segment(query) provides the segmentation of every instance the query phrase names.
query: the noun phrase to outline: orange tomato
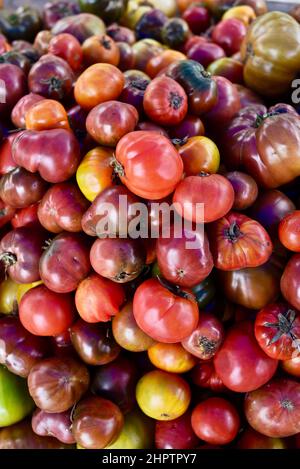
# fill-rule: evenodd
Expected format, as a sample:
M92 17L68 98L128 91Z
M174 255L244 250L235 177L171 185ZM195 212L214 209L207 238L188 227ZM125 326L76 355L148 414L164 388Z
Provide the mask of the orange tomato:
M136 42L132 47L133 52L134 56L134 69L139 69L137 70L145 71L148 61L152 58L158 55L165 50L165 46L153 39L147 38Z
M28 111L25 116L25 123L26 129L31 130L39 130L62 129L70 129L67 113L62 104L55 100L48 99L44 99L34 104Z
M167 67L171 64L176 61L183 60L187 59L186 55L178 51L172 49L168 49L151 58L148 62L146 66L146 72L152 79L161 71Z
M220 154L218 148L212 140L204 136L195 136L188 139L187 142L178 149L180 155L183 161L185 176L196 175L202 172L209 173L215 173L218 171L220 163Z
M107 35L95 35L86 39L82 45L83 57L86 64L90 65L98 63L108 63L117 66L119 63L120 58L120 54L119 47L113 39Z
M197 358L192 355L184 349L180 343L171 344L163 343L158 343L148 348L148 356L152 364L157 368L173 373L184 373L192 369L198 362Z

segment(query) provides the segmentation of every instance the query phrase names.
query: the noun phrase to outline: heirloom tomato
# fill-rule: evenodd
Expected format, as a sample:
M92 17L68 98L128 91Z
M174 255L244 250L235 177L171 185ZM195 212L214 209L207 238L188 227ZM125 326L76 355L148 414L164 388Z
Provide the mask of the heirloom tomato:
M32 204L39 202L47 190L48 184L36 173L32 173L21 167L17 167L4 174L0 180L0 195L2 202L13 208L18 209L26 208Z
M281 221L278 228L279 239L284 246L291 251L300 252L300 211L296 210L290 214L285 216Z
M243 432L241 436L238 441L237 446L238 449L272 449L270 450L277 449L287 449L287 443L282 439L278 438L274 438L268 437L256 431L252 428L248 426Z
M148 349L148 356L151 362L156 368L161 369L168 372L175 373L184 373L192 369L197 363L197 359L190 353L182 347L179 343L175 344L156 343Z
M232 172L226 173L226 177L232 185L235 193L235 198L233 208L237 210L244 210L250 207L254 203L257 198L258 194L258 187L256 182L254 178L245 173L238 171L234 171Z
M63 33L55 36L51 39L49 43L48 52L65 60L69 65L73 71L77 71L81 68L83 57L83 51L79 42L73 34Z
M72 434L71 427L71 409L64 412L56 413L51 413L38 409L36 409L32 416L31 424L33 429L36 434L44 437L49 435L53 435L56 439L66 444L72 444L76 442Z
M78 14L73 14L70 16L63 17L55 23L52 27L51 31L53 35L57 35L63 33L68 33L74 36L81 43L83 43L85 39L93 35L100 35L105 33L105 25L101 18L89 13L80 13ZM79 5L76 5L77 10Z
M25 95L20 99L19 100L14 107L11 113L11 119L16 128L21 128L19 129L25 128L25 120L27 112L28 112L33 105L42 100L46 99L40 95L32 93L30 93Z
M35 433L32 429L30 420L24 420L22 421L4 428L0 432L0 449L22 449L26 450L31 449L72 449L72 446L64 444L57 440L56 438L48 436L40 436Z
M192 412L188 411L181 416L173 420L169 421L157 421L155 427L155 442L156 448L168 450L173 449L177 450L180 449L193 449L197 447L199 443L198 439L192 428L191 421L191 413Z
M119 449L123 450L130 449L146 449L152 447L153 445L154 422L144 414L137 410L132 410L129 414L125 415L124 420L124 425L118 437L115 442L105 447L105 449L110 450L114 450Z
M235 84L239 83L239 84L243 83L243 65L240 61L233 58L226 57L217 59L208 66L207 71L213 75L221 76L229 80Z
M37 102L32 104L30 108L27 112L25 116L25 125L27 130L38 130L63 129L61 128L70 130L67 113L62 105L58 101L49 99L42 99Z
M247 28L243 21L236 18L226 18L221 21L213 28L212 35L212 39L215 43L219 45L225 50L227 55L232 55L235 53L240 51L241 44L245 37L247 32Z
M199 323L192 333L181 342L184 348L190 353L201 360L210 360L219 350L224 339L224 331L222 323L211 313L200 313Z
M210 42L198 41L196 42L188 49L187 54L188 59L195 61L199 63L206 68L217 60L225 57L225 52L222 47L214 43Z
M167 49L160 53L160 54L153 57L149 60L144 71L152 78L156 77L159 73L170 65L186 59L186 55L176 50L171 49Z
M210 173L216 173L218 170L220 162L220 154L218 148L214 142L205 136L191 136L184 144L179 147L178 151L183 161L184 167L184 172L186 176L197 175L202 172Z
M299 286L300 264L300 254L294 254L290 259L286 265L283 274L281 278L281 290L282 294L289 303L297 309L300 310L300 291Z
M83 59L86 65L92 65L98 63L107 63L116 66L118 66L120 59L120 52L117 43L110 37L106 35L98 36L94 35L86 39L82 45Z
M8 63L0 63L0 94L1 96L0 111L3 116L8 115L12 110L16 104L26 93L27 86L26 85L26 77L22 70L18 66Z

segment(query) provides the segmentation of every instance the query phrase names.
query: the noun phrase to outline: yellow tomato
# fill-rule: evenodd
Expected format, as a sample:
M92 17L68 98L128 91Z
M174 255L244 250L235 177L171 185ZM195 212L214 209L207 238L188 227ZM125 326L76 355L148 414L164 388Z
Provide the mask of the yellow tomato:
M18 308L17 306L21 299L24 294L29 290L42 283L40 280L36 282L28 284L18 284L14 282L9 278L8 278L2 282L0 286L0 312L5 314L9 314Z
M154 370L144 375L139 381L136 388L136 398L139 406L145 415L157 420L173 420L184 414L190 404L191 396L190 388L187 382L178 375L159 370Z
M100 192L113 184L113 169L111 164L113 153L113 149L102 147L96 147L87 153L78 167L76 175L77 183L81 191L89 201L93 201Z
M204 136L195 136L188 139L187 142L178 149L180 155L183 161L185 176L196 175L202 172L210 173L215 173L218 171L220 163L220 154L217 146L212 140Z
M247 26L257 17L253 8L247 5L240 5L242 6L237 6L231 8L225 12L222 18L223 20L235 18L240 20L241 21Z
M121 21L122 24L131 29L134 29L137 23L144 13L145 13L152 10L152 6L148 5L140 5L138 1L136 0L129 0L127 6L125 13L122 18Z
M115 442L111 445L106 447L105 449L115 450L116 449L145 449L153 447L154 433L154 421L145 416L143 413L138 410L136 410L126 415L124 421L124 425L119 436Z
M196 364L199 360L184 349L180 343L172 344L162 343L158 343L148 348L148 356L153 365L158 368L172 373L184 373L192 369Z

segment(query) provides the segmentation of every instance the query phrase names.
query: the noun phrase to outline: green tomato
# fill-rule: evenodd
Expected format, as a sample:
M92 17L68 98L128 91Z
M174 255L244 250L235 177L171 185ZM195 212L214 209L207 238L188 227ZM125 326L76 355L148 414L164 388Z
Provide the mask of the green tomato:
M0 427L5 427L21 421L26 416L31 413L35 406L34 403L29 394L26 380L9 372L7 369L1 366L0 369Z
M106 447L105 449L148 449L153 447L154 435L154 421L146 416L138 410L134 410L125 416L124 426L119 436L115 442L111 445Z

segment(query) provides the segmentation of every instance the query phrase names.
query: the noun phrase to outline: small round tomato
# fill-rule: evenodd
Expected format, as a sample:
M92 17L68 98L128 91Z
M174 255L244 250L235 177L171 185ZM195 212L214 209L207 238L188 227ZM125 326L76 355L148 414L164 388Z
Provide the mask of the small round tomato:
M184 379L179 376L159 370L155 370L144 375L139 381L136 388L136 398L139 406L146 415L157 420L173 420L179 417L185 413L189 405L191 397L191 392L188 384Z
M232 18L228 19L225 19L219 22L214 28L212 32L212 37L213 41L222 47L226 52L229 56L232 55L240 50L241 44L246 35L247 31L247 27L243 22L236 18Z
M240 61L233 58L224 57L218 59L213 62L208 66L207 71L213 75L216 75L224 77L234 83L240 84L243 83L243 65Z
M179 147L178 151L183 161L185 176L198 175L202 172L209 173L215 173L218 171L220 163L220 154L217 146L212 140L204 136L194 136L189 138L186 143Z
M155 444L156 448L168 450L173 449L177 450L180 449L193 449L197 447L199 443L199 441L194 432L191 425L191 414L189 410L186 413L176 419L169 421L157 421L155 427Z
M107 35L98 36L94 35L86 39L82 45L83 57L85 64L90 65L98 63L108 63L113 65L118 66L120 59L120 54L118 46L116 42L112 38Z
M189 114L185 118L182 122L175 126L173 126L167 130L174 144L177 145L177 141L179 140L179 145L186 143L186 140L195 136L203 136L205 133L204 125L202 121L199 117Z
M149 279L142 283L137 289L134 296L133 305L133 313L139 327L147 334L155 340L165 343L174 343L179 342L189 335L197 326L199 316L197 304L192 294L181 292L178 288L168 285L165 281L153 279Z
M55 100L47 99L43 99L32 105L28 111L25 116L25 124L27 130L46 130L63 128L64 129L70 129L67 113L62 104Z
M235 193L235 197L234 201L233 208L237 210L244 210L250 207L255 201L258 195L258 187L256 182L254 178L247 174L239 171L234 171L226 174L226 178L229 180L233 187Z
M197 327L190 336L189 336L182 341L182 345L188 352L202 360L210 360L219 350L224 339L224 330L221 322L211 313L201 313Z
M189 27L193 34L198 35L204 32L208 29L210 25L211 19L210 15L207 9L201 4L197 4L193 2L188 8L186 8L181 17L188 23Z
M222 47L214 43L210 42L201 42L197 42L188 50L187 55L188 59L195 61L199 63L206 68L212 63L217 60L225 57L225 52Z
M296 309L300 310L300 291L299 286L300 264L300 254L294 254L290 259L287 264L283 273L280 284L282 294L287 301Z
M222 398L213 397L203 401L195 407L192 413L191 421L193 430L200 439L211 444L222 445L230 443L236 436L240 427L240 419L237 411L233 405L228 401Z
M300 314L296 311L290 308L288 304L279 303L277 304L271 304L259 311L256 317L255 324L255 336L260 346L269 357L281 360L290 360L294 354L300 353Z
M295 252L300 252L300 210L296 210L290 214L289 214L282 219L279 225L278 232L281 243L288 249Z
M300 378L300 354L297 353L295 357L288 360L285 360L281 361L281 366L284 371L289 374L296 377L296 378Z
M40 285L27 291L20 301L19 310L20 321L26 329L34 335L45 336L53 336L58 335L65 331L72 323L74 318L74 305L72 296L69 294L60 294L53 292L43 285Z
M55 35L50 41L48 49L49 53L60 57L66 61L74 71L78 71L81 67L83 58L83 53L81 45L79 41L72 34L64 33L60 33L62 34Z
M162 125L169 126L176 125L184 119L188 109L188 101L187 96L183 88L174 80L166 76L161 76L154 79L147 87L144 95L143 104L145 112L150 119L155 122Z
M81 282L76 290L75 299L76 307L81 317L87 322L93 323L98 322L105 322L110 320L111 316L115 316L118 312L125 299L125 295L122 286L108 279L103 278L96 274L92 274Z
M118 68L110 64L99 63L91 66L82 73L77 80L74 89L75 101L84 109L90 110L97 105L106 101L117 99L123 88L125 81L123 74Z
M197 363L197 359L191 354L187 351L179 343L173 344L157 343L148 348L148 356L151 362L155 367L171 373L184 373L192 369Z
M106 450L116 450L120 449L122 450L131 449L129 450L138 449L146 449L152 447L153 443L153 421L138 410L134 410L124 416L124 425L116 441L108 446L105 447Z
M159 72L166 68L170 65L176 62L187 59L184 53L175 50L168 49L153 57L147 63L145 71L152 78L157 76Z
M156 132L146 131L135 131L124 136L119 142L116 149L116 159L115 170L120 176L121 181L127 186L130 191L139 196L148 199L160 199L172 193L182 176L183 170L183 163L178 153L175 148L166 137Z
M212 174L204 173L199 176L190 176L181 181L176 188L173 198L173 202L175 206L176 211L187 220L200 223L206 223L214 221L226 215L232 207L234 200L234 191L232 186L228 180L223 176L218 174Z
M21 98L14 107L11 114L11 119L16 128L24 128L25 126L25 118L27 113L31 107L31 106L44 99L46 99L45 98L39 95L33 93L29 93Z

